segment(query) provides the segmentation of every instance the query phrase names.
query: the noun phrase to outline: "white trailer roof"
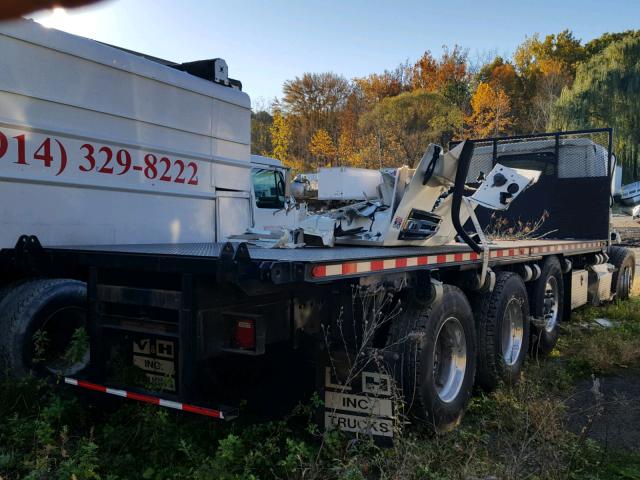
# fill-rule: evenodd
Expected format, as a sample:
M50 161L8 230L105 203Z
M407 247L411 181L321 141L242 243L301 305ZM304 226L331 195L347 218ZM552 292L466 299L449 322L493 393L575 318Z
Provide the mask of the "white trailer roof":
M180 71L145 58L93 40L45 27L32 20L21 20L13 22L0 23L0 34L81 58L181 88L246 108L250 108L250 98L246 93L205 80L185 72Z

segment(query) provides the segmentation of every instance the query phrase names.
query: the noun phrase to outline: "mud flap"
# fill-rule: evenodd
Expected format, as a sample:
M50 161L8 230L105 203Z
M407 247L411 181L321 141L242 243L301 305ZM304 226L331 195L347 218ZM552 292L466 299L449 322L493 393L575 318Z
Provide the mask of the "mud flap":
M325 430L338 429L350 435L358 436L363 435L372 437L377 443L390 445L398 428L397 401L397 390L385 362L377 360L370 361L364 366L351 367L347 355L342 354L322 362L318 368L318 389L324 402L318 419Z

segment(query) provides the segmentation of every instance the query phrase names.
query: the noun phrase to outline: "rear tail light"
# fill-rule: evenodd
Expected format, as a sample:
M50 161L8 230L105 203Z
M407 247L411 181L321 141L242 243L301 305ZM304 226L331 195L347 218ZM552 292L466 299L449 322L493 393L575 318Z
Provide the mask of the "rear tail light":
M246 350L255 350L256 346L256 338L255 319L238 319L236 322L234 335L235 345L238 348Z

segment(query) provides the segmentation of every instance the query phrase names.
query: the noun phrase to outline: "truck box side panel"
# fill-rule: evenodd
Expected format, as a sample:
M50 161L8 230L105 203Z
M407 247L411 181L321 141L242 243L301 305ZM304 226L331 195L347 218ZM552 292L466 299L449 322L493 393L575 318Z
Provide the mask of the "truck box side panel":
M159 126L89 110L83 108L0 91L0 120L6 127L22 129L25 127L44 130L53 133L58 132L88 140L100 140L109 144L148 146L163 151L172 151L183 155L189 153L208 158L212 153L213 146L222 141L208 136L171 128ZM238 154L237 150L215 147L219 150Z
M0 225L0 248L12 247L20 234L36 235L49 245L82 244L209 242L216 240L216 189L236 190L248 196L250 191L250 109L247 95L87 39L45 29L32 22L18 22L0 26L0 135L0 203L3 209ZM239 228L228 233L241 233L249 220L248 209L236 224Z
M150 195L145 193L94 189L46 184L26 184L14 182L0 182L0 247L5 248L12 247L20 235L27 234L36 235L46 245L92 243L97 245L133 242L148 243L161 240L167 243L202 241L213 241L215 233L215 199L195 198L167 195ZM87 204L91 205L89 214Z

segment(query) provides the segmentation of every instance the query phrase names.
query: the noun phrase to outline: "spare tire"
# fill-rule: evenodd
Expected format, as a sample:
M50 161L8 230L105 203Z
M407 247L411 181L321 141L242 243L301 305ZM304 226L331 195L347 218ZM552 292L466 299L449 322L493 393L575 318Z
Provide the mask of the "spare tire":
M65 279L39 279L25 282L12 289L0 302L0 363L3 371L18 379L31 373L41 376L49 374L72 375L86 368L89 362L88 337L86 332L87 312L87 301L86 284L77 280Z

